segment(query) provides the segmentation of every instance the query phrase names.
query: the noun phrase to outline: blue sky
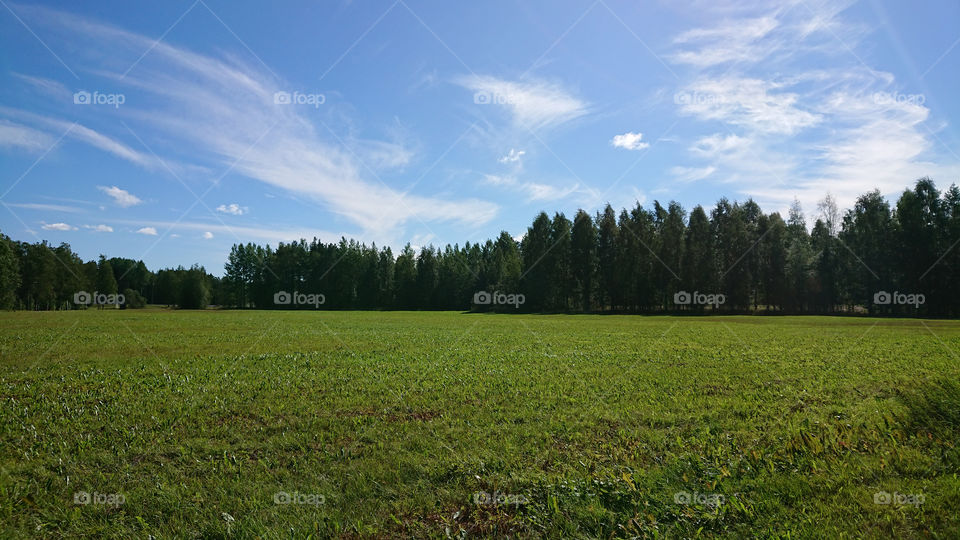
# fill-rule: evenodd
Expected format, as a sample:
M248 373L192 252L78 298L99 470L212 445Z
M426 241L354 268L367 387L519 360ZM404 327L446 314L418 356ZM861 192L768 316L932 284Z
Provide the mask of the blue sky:
M713 206L719 197L754 198L766 211L783 210L797 197L809 215L828 191L846 208L859 194L875 188L893 197L920 176L931 176L941 188L960 180L960 100L960 2L669 2L420 2L415 0L263 3L209 0L146 3L2 2L0 18L0 230L18 240L68 242L85 260L104 254L144 260L151 269L199 262L218 275L233 242L277 243L302 237L336 241L341 235L398 247L486 240L505 230L519 238L539 210L566 212L677 200L686 207Z

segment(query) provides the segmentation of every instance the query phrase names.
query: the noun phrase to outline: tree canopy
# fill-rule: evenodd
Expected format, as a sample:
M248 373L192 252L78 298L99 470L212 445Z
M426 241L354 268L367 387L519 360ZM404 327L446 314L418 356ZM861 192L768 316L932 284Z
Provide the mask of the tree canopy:
M791 205L786 220L775 212L766 215L754 201L734 202L722 197L710 211L698 205L688 212L677 202L617 210L608 205L593 216L581 209L571 221L562 213L538 213L519 241L505 231L483 243L414 248L408 244L395 256L392 250L345 239L329 244L316 239L262 246L251 243L233 245L221 280L197 266L149 271L142 261L101 256L98 261L83 262L68 245L16 242L0 233L0 309L75 309L74 294L82 290L101 293L136 292L132 307L147 303L200 309L210 304L240 308L279 309L490 309L545 312L672 312L889 313L924 316L956 316L960 311L960 288L956 278L960 260L960 190L954 185L941 194L930 179L922 178L892 205L877 190L864 194L842 215L829 193L817 206L818 215L806 217L798 201ZM508 295L513 299L507 306L497 302Z

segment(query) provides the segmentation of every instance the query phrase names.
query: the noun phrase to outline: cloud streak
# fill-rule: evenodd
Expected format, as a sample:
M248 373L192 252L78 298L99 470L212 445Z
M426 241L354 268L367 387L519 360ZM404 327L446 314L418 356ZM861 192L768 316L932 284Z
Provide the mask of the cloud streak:
M123 79L103 58L97 72L152 95L153 109L135 109L129 99L122 112L189 145L195 159L214 161L219 167L285 190L343 216L368 231L385 231L412 221L435 221L480 224L490 221L498 212L497 204L477 199L453 200L415 194L402 194L381 181L377 172L384 167L401 167L410 161L409 152L393 143L377 141L357 141L353 148L319 121L320 130L298 106L273 103L274 93L284 89L280 81L233 58L222 59L202 55L174 45L66 13L40 8L29 8L30 14L44 22L74 33L90 45L86 50L111 50L136 56L149 48L151 52ZM77 125L78 138L131 161L146 165L151 159Z
M137 205L142 204L143 200L125 190L115 186L105 187L107 186L98 186L97 189L103 192L113 199L114 204L123 208L126 208Z
M782 6L742 10L727 10L715 25L681 32L674 40L677 49L670 57L673 62L691 67L687 81L680 88L674 101L680 115L694 118L710 129L687 149L693 162L669 170L677 180L734 183L742 193L759 198L759 203L786 206L795 196L809 209L828 192L832 192L843 206L851 206L857 196L876 187L888 195L902 188L905 182L927 175L948 178L957 174L958 166L939 166L932 163L931 131L924 125L930 115L922 99L880 99L896 89L894 75L869 68L849 47L856 47L863 30L839 18L847 3L795 2Z
M512 81L491 76L469 75L455 79L456 83L472 91L474 103L479 106L496 106L504 108L509 111L514 122L521 127L535 131L553 127L569 122L586 114L588 108L586 103L577 98L557 84L536 80Z

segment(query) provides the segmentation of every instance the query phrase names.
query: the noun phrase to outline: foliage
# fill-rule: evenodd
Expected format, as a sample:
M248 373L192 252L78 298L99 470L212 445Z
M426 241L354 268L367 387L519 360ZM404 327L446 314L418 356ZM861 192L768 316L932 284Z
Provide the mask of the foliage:
M136 290L151 303L197 309L209 305L264 309L307 309L303 304L275 302L278 293L323 295L323 309L503 310L535 312L848 313L925 316L960 316L960 282L954 278L960 257L960 189L953 185L942 195L930 179L923 178L891 206L877 190L863 195L843 217L829 194L818 206L821 215L810 223L796 200L785 220L777 213L765 214L754 201L732 202L723 197L710 212L697 205L689 214L676 202L622 210L619 215L608 205L594 216L580 209L572 221L562 213L539 213L519 242L504 230L495 240L461 245L406 247L398 253L343 238L334 243L300 240L271 246L233 245L221 280L196 267L149 271L142 261L114 258L85 263L66 244L53 248L44 243L0 242L0 308L57 309L72 308L71 297L77 290ZM492 305L474 306L474 296L482 291L524 296L525 302L517 308ZM676 297L685 293L723 295L725 302L711 305L677 303ZM876 301L881 292L923 296L925 302L912 304Z

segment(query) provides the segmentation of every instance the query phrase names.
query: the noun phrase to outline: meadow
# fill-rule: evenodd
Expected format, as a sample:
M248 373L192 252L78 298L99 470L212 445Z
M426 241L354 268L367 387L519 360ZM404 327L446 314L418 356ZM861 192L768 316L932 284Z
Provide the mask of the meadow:
M956 538L960 533L960 378L960 322L942 320L739 316L709 317L483 314L449 312L195 311L149 309L0 313L0 537L211 538L442 538L449 537L654 538L658 537L871 538Z

